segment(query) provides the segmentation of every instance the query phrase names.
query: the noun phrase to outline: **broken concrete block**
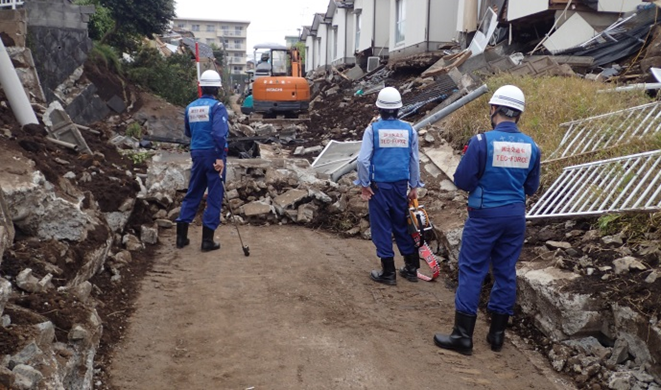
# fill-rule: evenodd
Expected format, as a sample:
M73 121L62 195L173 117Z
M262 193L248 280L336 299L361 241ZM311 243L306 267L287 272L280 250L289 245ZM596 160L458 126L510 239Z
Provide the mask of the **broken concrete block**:
M347 204L347 210L352 213L358 217L366 217L369 213L368 206L368 202L364 201L359 197L352 197Z
M626 361L629 357L629 348L628 344L624 338L618 338L615 342L610 359L609 357L608 363L612 365L621 364Z
M41 291L45 291L51 287L53 286L51 282L53 275L49 273L45 276L38 282L40 292Z
M438 147L430 148L425 148L423 151L426 156L445 174L447 178L453 178L456 170L461 160L461 158L448 143Z
M89 281L84 281L84 282L80 284L73 287L72 287L71 291L75 297L81 301L82 302L86 302L90 296L92 291L93 286L92 285Z
M14 383L15 376L11 370L3 365L0 365L0 385L1 385L8 389L12 389L15 388Z
M83 327L79 324L75 324L69 332L68 335L68 339L69 341L74 342L84 340L88 338L89 336L89 332Z
M43 352L37 345L34 341L32 341L16 354L10 357L10 364L18 365L19 364L28 364L39 359L43 356Z
M570 243L568 242L562 242L549 240L545 243L548 248L553 250L554 249L568 249L572 247Z
M305 148L303 146L299 146L294 150L293 155L299 155L303 154L303 152Z
M458 189L454 183L451 180L445 179L440 182L440 190L443 191L450 192L454 192L458 191Z
M142 225L141 228L141 235L140 235L142 242L153 245L158 243L158 227L154 226Z
M296 207L297 203L308 197L308 191L294 189L286 192L280 195L274 199L274 204L277 208L286 209Z
M121 113L125 111L126 109L126 105L122 98L116 95L114 95L106 104L114 111L117 113Z
M2 315L4 308L8 301L11 294L12 289L11 284L10 282L3 278L0 278L0 315Z
M227 199L232 200L240 197L239 191L237 189L233 189L229 191L227 191L226 195Z
M37 345L44 349L49 348L55 339L55 329L53 323L49 321L47 321L33 326L37 329L37 335L35 338Z
M26 268L17 275L16 280L16 285L21 289L28 292L34 293L40 291L39 280L32 275L32 271L30 268Z
M243 212L246 217L251 217L265 215L269 214L272 210L272 206L261 201L254 201L243 206Z
M321 152L323 149L323 147L319 145L311 147L307 148L305 148L302 153L303 154L309 154Z
M595 334L600 331L603 320L600 309L601 301L589 295L565 292L562 287L574 281L579 275L552 267L541 269L534 269L532 265L529 267L524 264L517 271L517 275L522 311L534 318L536 326L550 338L557 341L586 334Z
M608 380L608 388L615 390L629 390L633 388L633 386L636 382L635 378L631 372L612 372Z
M623 245L623 240L621 234L616 234L618 235L613 235L605 236L601 238L602 242L606 245L612 244L619 245L617 246Z
M344 72L345 76L352 80L356 80L360 78L364 75L364 71L357 65L347 71Z
M122 243L128 251L136 251L144 249L144 244L135 236L131 234L127 234L122 237Z
M637 259L631 256L626 256L612 261L615 269L615 274L627 273L631 270L638 270L642 271L648 269L645 265Z
M39 384L43 378L42 373L34 368L28 365L20 364L15 366L12 370L15 376L14 387L20 389L31 389L36 388L37 384Z
M297 212L296 221L299 223L306 224L312 222L314 218L316 209L313 205L309 204L304 204L299 206Z
M275 127L271 124L267 124L262 126L255 129L255 134L258 136L267 136L272 135L276 133L276 131Z
M315 199L324 203L328 203L332 202L332 198L323 192L315 189L311 189L307 192L309 192L309 196Z
M158 227L166 229L172 228L174 225L174 224L171 220L167 219L157 219L155 222Z

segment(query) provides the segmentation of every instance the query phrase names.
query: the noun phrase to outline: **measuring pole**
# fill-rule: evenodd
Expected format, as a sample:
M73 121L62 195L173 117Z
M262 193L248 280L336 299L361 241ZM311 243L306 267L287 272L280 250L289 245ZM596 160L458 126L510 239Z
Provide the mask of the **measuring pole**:
M202 97L202 90L200 84L200 66L199 47L198 42L195 42L195 53L196 59L197 77L198 97Z

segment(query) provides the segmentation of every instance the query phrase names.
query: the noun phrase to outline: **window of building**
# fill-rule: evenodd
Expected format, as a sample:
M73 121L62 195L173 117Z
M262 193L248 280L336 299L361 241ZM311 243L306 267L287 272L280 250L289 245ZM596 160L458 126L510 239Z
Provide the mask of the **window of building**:
M177 26L179 29L184 29L185 27L185 23L178 23Z
M241 73L242 69L240 66L234 66L233 69L233 73L237 74Z
M395 42L398 43L403 42L405 38L405 30L406 8L406 0L396 0L396 23Z
M243 29L243 27L241 26L235 26L235 31L236 35L242 35Z
M335 27L333 29L333 60L337 59L338 47L338 29L339 28Z
M207 25L207 30L205 31L210 32L215 32L215 25Z
M200 25L198 24L193 24L191 30L192 31L197 32L195 31L200 31Z
M234 42L234 48L237 49L241 49L242 47L242 40L239 40L235 39Z
M361 16L362 16L359 12L356 16L356 28L355 47L355 51L359 50L360 38L361 31L362 25L362 20Z
M229 26L223 25L222 27L221 25L222 33L224 36L231 35L229 30Z

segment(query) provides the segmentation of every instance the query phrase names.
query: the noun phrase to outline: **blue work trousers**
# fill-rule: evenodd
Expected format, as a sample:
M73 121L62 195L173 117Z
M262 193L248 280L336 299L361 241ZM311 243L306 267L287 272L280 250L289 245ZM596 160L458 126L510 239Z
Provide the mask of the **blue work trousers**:
M207 201L202 220L204 226L215 231L220 224L220 215L222 202L224 194L224 187L221 182L225 177L225 168L222 179L219 174L214 168L214 164L219 155L215 150L192 150L191 155L193 163L189 185L187 193L183 200L180 213L177 222L191 223L195 216L200 203L206 190L207 192Z
M417 251L413 239L409 233L407 225L408 203L407 195L408 185L408 180L388 183L376 183L372 186L374 194L368 204L370 221L371 235L372 240L376 247L376 253L379 258L385 258L394 257L392 238L394 234L396 244L399 250L401 255L410 255Z
M504 215L500 213L490 214L488 209L471 212L463 230L461 247L458 261L459 269L459 283L456 294L455 303L456 310L465 314L476 315L479 302L482 285L491 265L494 282L489 299L488 310L495 313L513 315L513 309L516 298L516 264L522 249L525 233L525 207L521 205L510 205L499 209L503 211L509 209L515 213L514 215Z

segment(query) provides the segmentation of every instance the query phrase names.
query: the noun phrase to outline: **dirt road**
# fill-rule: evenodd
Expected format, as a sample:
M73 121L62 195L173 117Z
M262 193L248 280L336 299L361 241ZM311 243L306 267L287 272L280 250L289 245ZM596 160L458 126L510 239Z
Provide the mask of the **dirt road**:
M202 254L199 250L201 228L191 226L192 245L180 250L173 248L174 232L166 236L154 269L144 281L137 307L122 345L116 349L111 374L114 385L122 389L473 389L567 389L568 385L554 376L546 363L533 352L515 347L509 338L501 354L492 353L485 342L487 325L481 317L476 328L474 356L470 357L440 350L432 342L433 332L450 330L453 320L453 293L440 282L414 284L400 279L396 287L381 286L369 280L368 273L378 265L371 242L357 239L345 240L329 234L291 226L242 227L242 236L251 249L251 257L244 257L234 228L225 225L215 233L223 245L220 251Z

